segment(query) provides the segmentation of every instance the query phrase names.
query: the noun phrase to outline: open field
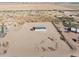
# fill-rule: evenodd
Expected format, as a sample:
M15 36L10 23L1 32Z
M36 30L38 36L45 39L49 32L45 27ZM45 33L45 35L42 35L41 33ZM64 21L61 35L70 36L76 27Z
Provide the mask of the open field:
M68 4L64 3L66 4L60 4L60 6L61 6L73 9L78 10L79 10L79 3L66 3Z
M73 20L79 24L78 22L79 18L78 17L79 11L78 9L73 7L72 9L72 7L70 8L65 5L61 4L51 3L0 3L0 27L2 24L5 25L7 28L7 32L5 36L6 37L1 38L0 36L0 56L17 56L15 57L24 56L34 56L39 57L37 56L46 57L44 56L49 57L49 56L54 57L65 57L69 56L68 57L72 55L77 56L79 56L78 50L79 52L79 47L76 46L79 46L79 42L75 43L72 40L72 38L76 38L77 39L78 34L70 32L68 33L66 33L64 27L62 23L64 19L63 17L67 18L67 20L70 19L75 19ZM31 28L35 26L44 26L46 27L46 31L32 31ZM67 41L73 45L77 48L76 51L75 51L71 49L70 48L66 43ZM59 33L53 23L55 23L58 29L61 30L62 34L62 35ZM61 38L59 38L63 35L67 40L65 43ZM78 11L73 11L76 10ZM76 7L78 7L77 5ZM1 27L0 29L1 31ZM73 16L70 16L71 15ZM76 15L78 16L75 16Z
M69 8L64 7L57 5L56 5L52 3L1 3L0 6L0 10L52 10L53 9L64 10L71 9Z
M9 46L6 54L4 54L0 55L1 56L69 56L74 53L73 52L67 45L68 44L65 44L61 39L60 41L60 36L56 29L54 27L50 22L47 22L43 23L25 23L25 24L21 26L23 27L19 29L21 30L16 31L16 30L9 32L8 33L4 39L3 37L3 41L8 41L9 42ZM41 32L31 31L30 28L36 25L44 25L46 27L46 31L45 32ZM52 50L47 47L49 47L56 49L54 51L52 48ZM52 42L48 37L52 38L53 40Z

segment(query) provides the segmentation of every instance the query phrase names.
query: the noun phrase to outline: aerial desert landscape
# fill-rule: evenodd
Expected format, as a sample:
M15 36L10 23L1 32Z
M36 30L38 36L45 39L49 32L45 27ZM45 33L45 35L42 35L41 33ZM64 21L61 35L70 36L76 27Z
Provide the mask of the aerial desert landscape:
M8 2L6 3L0 3L0 57L78 57L79 55L79 24L79 3L54 3L56 2L50 3L34 3L28 2L30 3L19 2L11 3L13 2L8 3Z

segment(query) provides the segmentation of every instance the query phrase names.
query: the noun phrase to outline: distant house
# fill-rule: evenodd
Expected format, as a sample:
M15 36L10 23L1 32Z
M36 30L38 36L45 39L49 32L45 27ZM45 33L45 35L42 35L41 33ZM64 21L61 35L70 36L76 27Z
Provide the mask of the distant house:
M39 31L46 31L46 27L40 26L36 26L38 27L34 27L30 30Z
M79 33L79 24L77 22L65 21L63 24L65 28L65 30L73 32Z
M79 33L79 28L71 27L71 31L74 32Z
M65 26L66 30L73 32L79 33L79 27L75 26L76 27L73 26L71 27L66 27Z

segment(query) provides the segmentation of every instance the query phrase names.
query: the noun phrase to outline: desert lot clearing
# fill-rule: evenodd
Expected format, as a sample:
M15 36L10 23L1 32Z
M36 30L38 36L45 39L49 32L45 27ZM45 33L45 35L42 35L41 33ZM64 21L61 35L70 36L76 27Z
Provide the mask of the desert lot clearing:
M23 25L22 26L18 31L16 30L15 30L8 32L8 33L4 38L0 39L0 40L5 41L7 40L9 42L9 46L7 52L8 53L2 54L0 56L18 56L16 57L21 56L36 56L36 57L40 56L44 57L45 56L55 56L53 57L58 56L70 56L72 53L73 55L73 53L69 47L66 45L68 44L66 44L61 40L60 39L60 35L59 34L52 24L53 23L47 22L39 22L35 23L26 23ZM43 26L42 25L46 27L46 31L33 31L29 30L34 26L37 26L39 25ZM51 38L54 40L50 40L50 38ZM51 37L49 38L47 37Z

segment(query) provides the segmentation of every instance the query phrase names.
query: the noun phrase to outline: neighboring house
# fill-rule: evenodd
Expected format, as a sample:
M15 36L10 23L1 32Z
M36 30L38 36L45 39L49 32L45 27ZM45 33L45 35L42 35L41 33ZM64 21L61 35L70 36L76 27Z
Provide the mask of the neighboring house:
M79 27L77 26L72 26L70 27L65 27L66 30L73 32L79 33Z
M30 30L39 31L46 31L46 27L44 27L40 26L42 27L38 26L36 27L34 27Z
M79 24L76 22L69 21L65 21L64 23L63 21L63 24L65 28L65 30L74 32L79 33Z
M79 28L73 27L71 27L71 31L74 32L75 32L79 33Z

